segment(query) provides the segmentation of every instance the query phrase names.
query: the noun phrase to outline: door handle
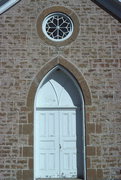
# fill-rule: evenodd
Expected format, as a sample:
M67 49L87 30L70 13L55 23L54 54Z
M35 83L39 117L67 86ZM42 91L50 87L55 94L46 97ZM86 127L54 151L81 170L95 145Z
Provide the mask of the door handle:
M59 149L61 149L61 144L59 144Z

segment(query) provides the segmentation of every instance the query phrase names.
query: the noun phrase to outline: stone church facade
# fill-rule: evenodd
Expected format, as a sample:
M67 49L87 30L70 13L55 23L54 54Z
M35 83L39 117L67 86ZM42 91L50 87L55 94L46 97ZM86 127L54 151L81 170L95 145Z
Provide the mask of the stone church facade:
M121 180L121 24L115 19L91 1L87 0L22 0L9 10L0 15L0 70L1 88L0 130L0 180L34 180L40 177L34 178L36 160L34 159L35 155L35 122L36 120L35 115L36 111L34 106L36 93L39 86L48 73L56 67L60 67L69 73L75 80L83 96L83 133L81 138L83 142L83 171L81 179L86 180ZM42 22L48 15L55 12L60 12L68 15L73 23L73 31L69 38L62 41L54 41L45 35L42 28ZM78 168L81 169L81 163ZM81 178L77 176L76 178Z

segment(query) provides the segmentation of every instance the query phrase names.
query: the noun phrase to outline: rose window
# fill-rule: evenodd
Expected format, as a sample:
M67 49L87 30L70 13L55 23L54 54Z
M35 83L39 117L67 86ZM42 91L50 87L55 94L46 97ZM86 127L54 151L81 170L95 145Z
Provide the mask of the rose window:
M62 41L67 39L72 35L73 31L73 23L69 16L65 15L67 14L59 13L53 13L49 15L44 19L44 20L42 24L42 29L44 34L51 40L58 42L58 41Z

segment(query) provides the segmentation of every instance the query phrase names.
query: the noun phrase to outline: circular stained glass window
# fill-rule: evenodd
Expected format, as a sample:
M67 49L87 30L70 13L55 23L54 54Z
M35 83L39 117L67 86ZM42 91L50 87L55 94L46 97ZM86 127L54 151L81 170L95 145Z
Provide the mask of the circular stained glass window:
M72 35L73 31L73 23L70 17L65 14L56 12L56 13L49 14L43 21L42 26L43 33L51 40L56 42L61 41L63 41L67 39Z

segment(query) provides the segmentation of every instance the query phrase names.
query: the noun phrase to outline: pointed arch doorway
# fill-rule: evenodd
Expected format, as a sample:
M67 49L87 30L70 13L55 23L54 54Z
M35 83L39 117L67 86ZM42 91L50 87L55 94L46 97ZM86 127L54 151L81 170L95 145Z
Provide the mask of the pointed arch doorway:
M39 178L80 178L84 179L85 155L85 144L84 133L85 135L84 126L84 103L82 93L80 88L77 82L73 76L61 65L57 65L44 77L39 86L36 93L34 107L34 168L34 179Z

